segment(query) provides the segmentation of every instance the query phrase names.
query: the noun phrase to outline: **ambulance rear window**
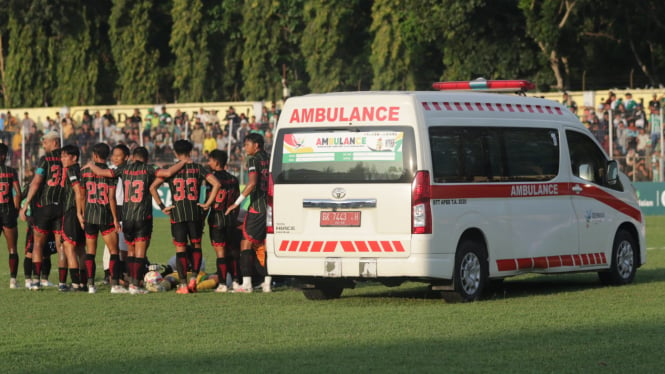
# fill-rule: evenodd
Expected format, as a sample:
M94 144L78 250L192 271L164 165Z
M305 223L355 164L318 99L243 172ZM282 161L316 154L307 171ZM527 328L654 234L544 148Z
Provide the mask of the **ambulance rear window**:
M382 183L411 182L414 174L414 144L413 129L406 127L391 127L387 128L367 127L355 127L351 130L347 128L314 130L310 129L293 129L280 131L275 143L272 171L274 183L362 183L367 182Z

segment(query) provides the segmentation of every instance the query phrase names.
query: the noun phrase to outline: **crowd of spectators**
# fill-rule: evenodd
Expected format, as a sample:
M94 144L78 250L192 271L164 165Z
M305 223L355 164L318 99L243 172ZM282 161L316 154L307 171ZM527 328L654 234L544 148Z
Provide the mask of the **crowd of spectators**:
M269 153L272 146L272 136L280 113L273 102L270 108L264 106L259 118L252 114L249 118L243 113L236 113L234 107L230 106L224 115L220 115L217 110L208 110L203 108L190 114L177 109L171 113L164 105L160 110L148 109L144 112L138 109L134 110L132 115L121 121L108 108L103 114L98 111L90 113L87 109L78 121L73 118L70 113L56 113L53 117L47 116L43 123L36 123L26 111L22 120L9 111L0 115L0 140L11 147L10 163L14 167L21 168L23 133L25 134L25 166L28 171L44 153L40 146L42 136L49 131L62 132L63 145L74 144L81 149L81 165L91 159L92 146L102 141L112 147L120 143L125 144L132 150L136 147L142 145L149 149L151 162L160 165L172 163L174 159L173 143L180 139L190 140L194 146L191 158L197 162L206 160L209 152L215 149L223 150L229 153L229 171L238 176L243 159L241 142L248 133L257 132L264 136L266 149Z
M616 93L609 91L607 99L603 98L597 108L585 107L580 111L570 96L564 93L563 102L573 113L577 114L585 125L609 154L611 145L613 158L618 161L622 170L632 181L660 181L660 138L662 117L661 110L665 104L665 96L652 95L652 99L646 105L643 100L635 101L631 93L625 93L623 97L618 97ZM610 126L612 126L612 142L610 142Z

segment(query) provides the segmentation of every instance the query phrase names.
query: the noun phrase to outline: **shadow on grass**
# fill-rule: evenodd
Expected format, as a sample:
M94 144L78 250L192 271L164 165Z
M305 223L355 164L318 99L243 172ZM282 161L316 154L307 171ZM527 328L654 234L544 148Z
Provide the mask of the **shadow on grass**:
M489 293L486 299L495 299L528 297L536 295L548 295L575 292L607 287L601 284L596 273L556 274L549 275L531 274L506 279L501 285L495 287L493 291ZM345 291L342 297L347 298L393 298L416 299L444 299L449 302L459 302L462 301L451 292L432 291L426 283L410 283L405 286L394 288L383 287L377 282L362 283L351 295L349 291ZM635 280L633 284L641 284L665 282L665 268L661 269L638 269ZM365 292L361 290L373 286L372 291Z

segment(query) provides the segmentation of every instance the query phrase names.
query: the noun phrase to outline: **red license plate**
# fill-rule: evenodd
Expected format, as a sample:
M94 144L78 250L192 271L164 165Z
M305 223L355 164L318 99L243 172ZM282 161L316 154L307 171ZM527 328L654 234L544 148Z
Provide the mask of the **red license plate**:
M320 214L320 227L360 227L361 211L345 211L341 212L327 211L321 211Z

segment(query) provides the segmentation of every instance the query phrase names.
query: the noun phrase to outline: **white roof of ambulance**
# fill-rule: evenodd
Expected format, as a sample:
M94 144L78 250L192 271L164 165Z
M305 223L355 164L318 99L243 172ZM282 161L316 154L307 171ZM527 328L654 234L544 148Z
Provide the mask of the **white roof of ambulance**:
M584 127L573 113L560 103L543 98L519 96L514 94L461 91L360 91L349 92L314 94L291 98L286 102L280 117L288 126L309 125L317 125L317 123L309 122L292 123L290 120L292 111L298 108L359 107L357 108L385 106L414 107L427 119L428 124L448 123L457 118L470 118L491 120L515 118L552 121L560 121ZM411 111L401 112L398 120L389 124L412 124L415 119ZM369 121L341 121L339 125L347 125L351 122L362 124ZM516 122L514 126L528 126ZM538 122L534 122L531 126L537 126ZM324 124L330 126L330 121Z

